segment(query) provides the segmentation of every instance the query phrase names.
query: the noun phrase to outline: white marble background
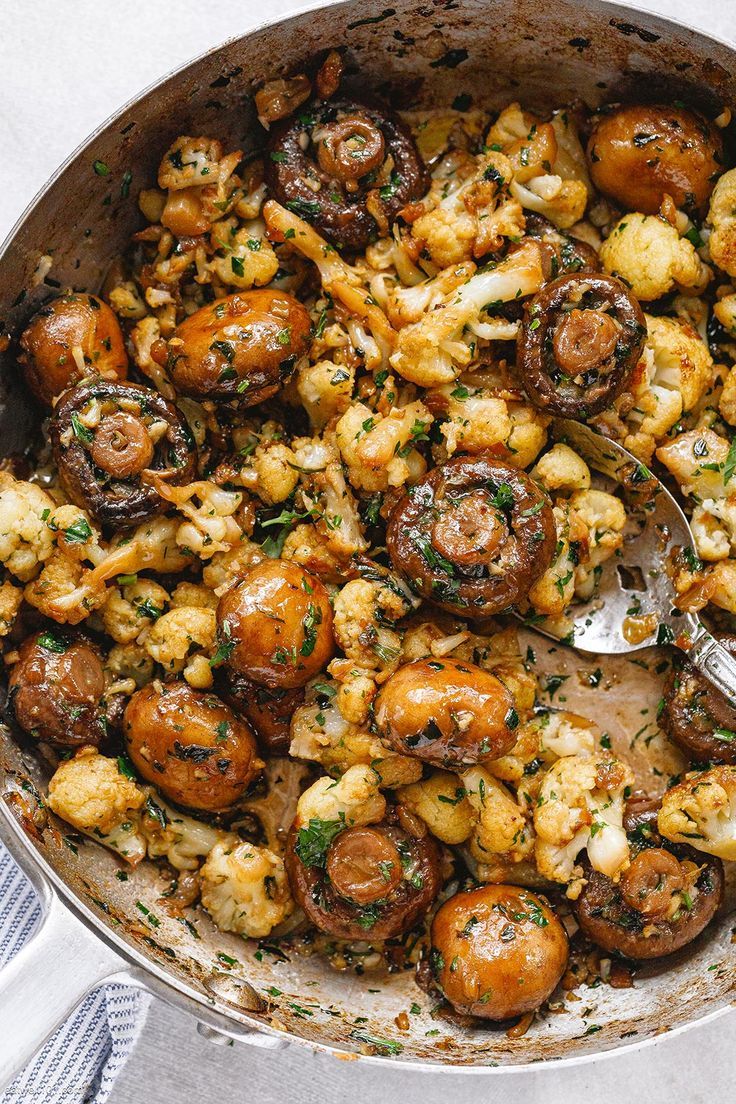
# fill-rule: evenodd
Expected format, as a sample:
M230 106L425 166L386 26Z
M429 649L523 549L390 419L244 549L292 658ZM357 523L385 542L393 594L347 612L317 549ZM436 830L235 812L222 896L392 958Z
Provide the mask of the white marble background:
M479 1077L416 1074L346 1063L296 1047L273 1054L243 1047L218 1048L198 1037L193 1021L155 1002L142 1039L114 1089L110 1104L215 1104L257 1100L261 1104L342 1104L347 1098L369 1104L400 1099L403 1104L475 1104L502 1099L505 1104L575 1104L579 1101L661 1104L685 1101L690 1104L727 1100L736 1083L736 1014L673 1039L665 1037L644 1051L570 1069L541 1069L532 1075ZM244 32L264 17L301 6L284 0L177 0L0 0L0 240L59 162L99 123L135 93L170 69L227 38ZM736 39L736 0L638 0L639 6L691 22L722 37Z

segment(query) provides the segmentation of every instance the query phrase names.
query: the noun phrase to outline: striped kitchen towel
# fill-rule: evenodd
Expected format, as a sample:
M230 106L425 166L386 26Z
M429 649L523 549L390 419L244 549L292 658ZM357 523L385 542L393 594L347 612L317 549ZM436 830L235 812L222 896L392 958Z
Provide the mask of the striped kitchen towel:
M121 985L109 985L90 993L65 1024L58 1029L31 1063L0 1097L0 1104L100 1104L108 1100L116 1077L127 1059L142 1029L151 998L137 989ZM0 968L21 948L31 934L39 916L39 905L33 888L0 842Z

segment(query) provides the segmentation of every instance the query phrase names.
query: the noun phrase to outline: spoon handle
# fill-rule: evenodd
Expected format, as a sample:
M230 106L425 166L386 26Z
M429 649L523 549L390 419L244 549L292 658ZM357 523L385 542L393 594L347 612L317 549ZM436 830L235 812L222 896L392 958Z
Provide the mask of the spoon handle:
M736 705L736 657L730 654L726 649L700 622L696 622L690 638L690 647L685 650L689 659L724 695L731 703Z

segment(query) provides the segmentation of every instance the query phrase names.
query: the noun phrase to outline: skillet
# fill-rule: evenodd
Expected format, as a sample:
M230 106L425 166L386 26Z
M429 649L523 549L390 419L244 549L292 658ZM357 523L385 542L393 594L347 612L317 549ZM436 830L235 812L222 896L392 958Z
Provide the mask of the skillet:
M42 808L47 766L2 729L0 743L0 835L40 892L45 917L33 939L0 974L0 1086L6 1084L89 990L106 979L125 980L192 1012L206 1035L275 1049L293 1040L351 1057L371 1051L363 1060L393 1062L418 1071L522 1072L540 1061L571 1063L611 1055L724 1014L732 1002L732 898L706 935L674 963L642 970L633 989L583 989L583 999L534 1024L522 1039L511 1039L493 1026L473 1029L437 1017L409 973L372 981L334 972L321 959L284 955L217 931L204 914L196 918L196 933L155 905L165 885L155 867L144 863L128 881L119 881L117 859L91 841L78 839ZM12 231L0 254L0 324L13 336L59 285L97 291L110 262L140 225L136 193L154 179L159 155L181 133L213 135L249 150L262 143L251 94L264 80L297 72L309 57L330 47L347 46L348 77L401 107L451 103L458 94L472 92L476 106L498 107L519 95L532 110L582 97L590 106L620 98L684 100L713 114L736 101L736 49L671 21L601 0L432 0L347 0L275 21L209 52L149 89L100 128L59 170ZM614 749L626 747L644 708L655 706L661 690L647 674L618 656L604 661L613 688L604 703ZM15 369L12 345L0 358L0 440L4 454L22 450L38 420ZM653 741L647 758L634 762L640 784L654 789L656 771L676 772L672 749ZM573 674L588 661L578 655L545 650L535 639L541 673ZM593 716L602 703L573 676L566 707ZM398 1032L394 1019L417 1003L408 1031ZM39 259L51 256L52 269L40 279ZM95 161L110 169L100 176Z

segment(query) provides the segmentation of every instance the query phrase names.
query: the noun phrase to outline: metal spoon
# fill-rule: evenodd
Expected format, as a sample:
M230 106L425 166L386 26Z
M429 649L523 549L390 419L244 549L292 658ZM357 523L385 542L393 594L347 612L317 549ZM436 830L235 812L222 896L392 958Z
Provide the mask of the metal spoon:
M652 475L656 487L641 531L625 541L621 552L604 563L594 598L587 602L575 605L570 612L574 619L574 632L562 638L536 624L526 623L533 629L582 651L597 654L623 654L661 643L674 644L683 650L691 661L732 703L736 704L736 660L692 613L682 612L675 607L675 593L667 567L668 557L677 547L694 551L695 542L686 517L664 485ZM553 436L566 442L595 470L618 483L622 482L622 468L633 471L632 466L644 467L630 452L581 424L565 419L556 419ZM634 610L638 618L654 613L652 629L640 642L633 643L623 634L627 619Z

